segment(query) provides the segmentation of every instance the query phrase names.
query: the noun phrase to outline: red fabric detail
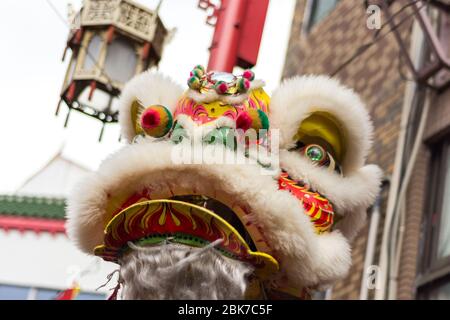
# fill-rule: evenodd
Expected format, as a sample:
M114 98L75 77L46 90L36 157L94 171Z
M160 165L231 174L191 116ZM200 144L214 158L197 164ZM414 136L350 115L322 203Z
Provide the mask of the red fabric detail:
M145 189L141 192L138 192L131 195L117 210L113 212L112 217L116 216L118 214L125 209L134 204L141 201L151 200L151 192L149 189Z
M83 33L83 29L81 28L77 30L74 37L74 43L78 45L79 44L81 43Z
M120 282L116 285L116 286L113 292L109 298L107 299L110 300L117 300L117 298L118 290L119 290L121 285Z
M115 31L114 26L109 26L108 30L107 31L107 42L109 45L112 41L114 36Z
M278 180L280 190L287 190L298 198L301 202L305 210L305 214L309 215L313 220L314 225L320 227L332 227L334 211L332 204L324 197L319 193L311 191L308 185L303 185L300 181L296 181L290 178L286 172L282 172ZM320 213L319 217L316 216Z
M77 295L78 291L76 288L70 288L72 289L68 289L58 294L55 300L74 300Z
M92 98L97 85L95 80L94 80L92 81L91 81L89 94L88 99L90 102Z
M148 58L151 46L152 45L148 42L146 42L143 47L141 57L142 60L144 60Z
M76 83L74 82L72 82L69 87L66 97L69 101L72 101L74 97L76 87Z

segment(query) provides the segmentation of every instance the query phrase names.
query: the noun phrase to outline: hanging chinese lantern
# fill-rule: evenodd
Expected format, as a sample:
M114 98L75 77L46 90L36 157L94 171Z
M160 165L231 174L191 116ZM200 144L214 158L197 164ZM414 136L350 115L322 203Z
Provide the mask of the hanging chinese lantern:
M56 113L57 115L63 102L69 108L64 126L67 126L71 110L76 110L101 121L103 124L99 139L101 140L105 124L118 122L117 98L126 82L135 75L147 69L158 65L168 33L158 14L159 4L157 10L151 10L130 0L85 0L80 11L72 16L70 21L71 27L64 56L65 58L70 48L71 55L60 96L61 98Z

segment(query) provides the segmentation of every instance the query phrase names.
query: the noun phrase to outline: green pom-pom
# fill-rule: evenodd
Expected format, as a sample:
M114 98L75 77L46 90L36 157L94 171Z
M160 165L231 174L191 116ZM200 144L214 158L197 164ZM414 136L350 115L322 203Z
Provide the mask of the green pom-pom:
M266 130L268 130L270 126L269 121L267 114L263 111L259 109L258 110L258 114L261 125L261 129Z
M203 66L199 65L195 66L193 70L191 72L191 76L195 76L199 78L202 78L205 74L205 70Z
M260 109L252 109L256 111L253 116L254 116L252 126L256 131L257 129L257 134L259 139L265 137L269 128L269 121L268 117L266 113Z
M187 83L189 87L190 88L195 90L199 89L201 85L200 80L199 78L195 76L191 76L188 80Z
M197 65L193 68L196 69L201 70L204 74L205 72L205 68L201 65Z
M204 74L204 72L202 70L198 69L193 69L191 73L191 75L196 77L198 78L202 78Z

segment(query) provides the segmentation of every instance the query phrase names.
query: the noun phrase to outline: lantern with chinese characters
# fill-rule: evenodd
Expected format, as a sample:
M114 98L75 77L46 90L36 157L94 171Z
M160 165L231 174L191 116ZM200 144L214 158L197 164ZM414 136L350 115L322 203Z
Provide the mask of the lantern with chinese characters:
M61 92L61 98L56 113L57 115L63 102L67 105L68 109L65 126L67 126L71 110L75 110L100 120L103 124L100 136L101 140L105 123L112 123L118 120L117 98L126 82L135 75L158 64L161 58L164 45L169 33L163 24L158 14L158 8L154 11L146 8L130 0L85 0L81 9L78 13L69 15L71 27L64 56L70 48L71 55Z

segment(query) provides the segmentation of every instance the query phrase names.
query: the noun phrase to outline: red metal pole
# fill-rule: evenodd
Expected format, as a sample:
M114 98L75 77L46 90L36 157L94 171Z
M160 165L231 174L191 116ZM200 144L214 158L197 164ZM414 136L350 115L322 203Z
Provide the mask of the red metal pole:
M212 45L210 49L210 58L208 64L208 71L217 71L232 72L237 60L238 45L239 41L246 9L247 5L247 0L222 0L220 9L218 11L217 20Z

